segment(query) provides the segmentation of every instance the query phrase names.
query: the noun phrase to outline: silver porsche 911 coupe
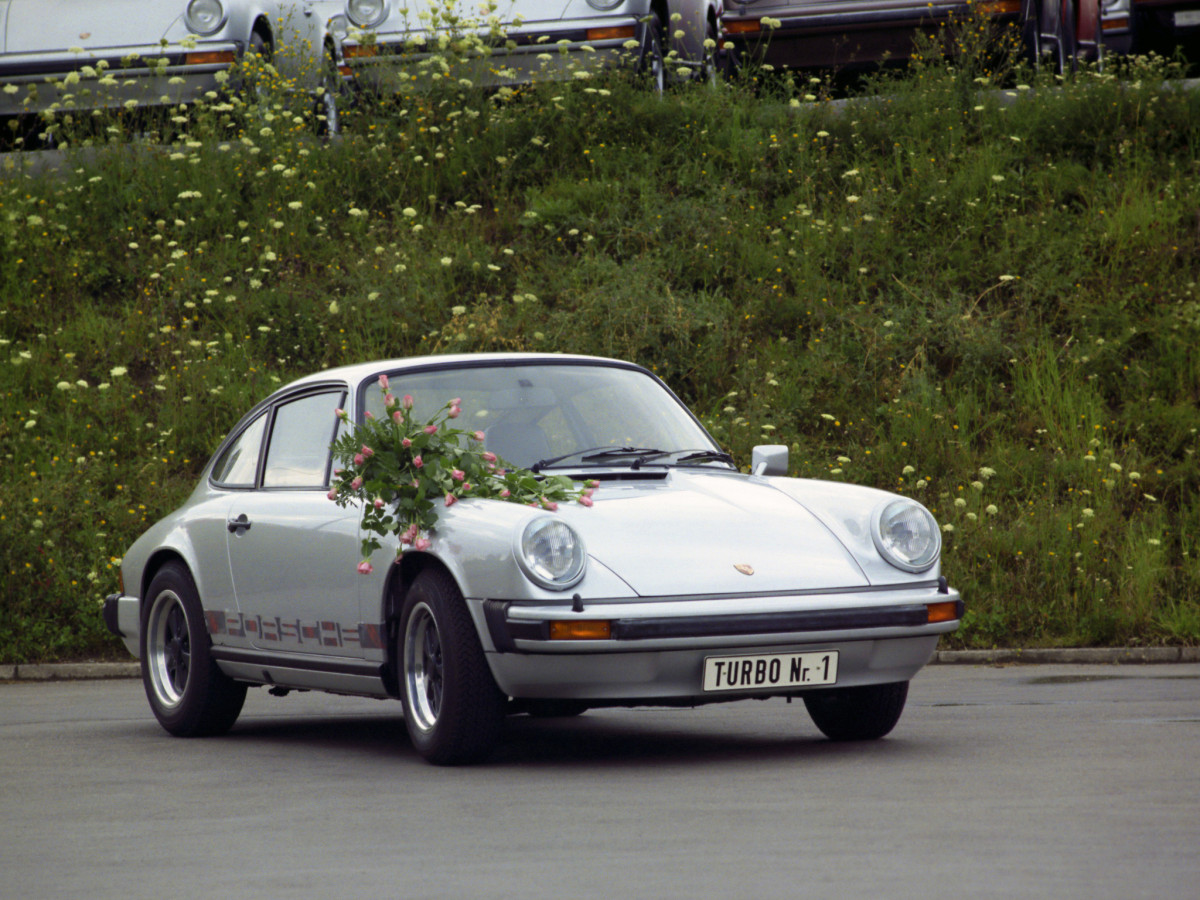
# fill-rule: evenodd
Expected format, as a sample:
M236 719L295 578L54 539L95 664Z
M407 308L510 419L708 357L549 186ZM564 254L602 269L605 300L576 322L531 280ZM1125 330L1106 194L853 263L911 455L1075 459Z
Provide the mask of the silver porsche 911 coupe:
M574 714L597 706L684 705L767 697L800 697L819 729L832 740L875 740L890 732L903 712L909 681L929 659L941 635L957 629L964 604L939 571L940 533L932 515L915 500L871 488L787 477L787 447L757 446L749 472L743 474L667 386L643 367L615 360L552 354L487 354L398 359L332 369L286 385L254 407L219 446L191 497L135 541L121 563L122 589L105 600L105 622L140 660L150 707L167 732L184 736L224 733L234 725L249 685L400 699L415 750L436 764L483 760L500 741L506 714ZM436 522L423 538L379 546L363 559L363 508L336 501L331 485L345 476L332 449L390 416L419 422L448 407L484 457L517 468L530 478L590 486L578 503L521 504L460 494L435 497Z

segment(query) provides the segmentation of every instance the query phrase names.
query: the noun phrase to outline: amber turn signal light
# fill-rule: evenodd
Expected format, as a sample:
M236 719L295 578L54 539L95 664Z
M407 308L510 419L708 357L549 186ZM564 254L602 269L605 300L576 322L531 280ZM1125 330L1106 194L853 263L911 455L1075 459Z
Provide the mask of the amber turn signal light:
M236 54L232 51L220 51L218 52L199 52L189 53L185 55L185 65L199 65L232 64L236 61Z
M596 28L588 29L586 33L588 41L594 41L618 39L630 39L635 37L635 31L633 26L616 27Z
M602 640L611 638L611 622L606 620L562 620L550 622L550 640Z
M733 34L746 33L756 33L761 31L761 27L760 20L756 19L727 22L725 28L725 32Z
M945 602L935 603L927 605L928 616L927 623L933 623L953 621L958 618L958 601Z

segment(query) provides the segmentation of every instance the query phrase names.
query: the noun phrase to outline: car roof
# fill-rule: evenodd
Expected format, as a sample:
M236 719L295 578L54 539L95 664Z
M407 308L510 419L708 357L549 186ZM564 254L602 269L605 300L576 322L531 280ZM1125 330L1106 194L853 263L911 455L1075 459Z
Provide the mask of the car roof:
M515 363L560 365L571 362L641 368L632 363L613 359L585 355L548 353L466 353L409 357L369 361L329 369L300 378L282 387L273 394L312 384L340 381L355 385L366 379L399 369L426 366L452 366L460 364L476 366L493 362L511 365Z

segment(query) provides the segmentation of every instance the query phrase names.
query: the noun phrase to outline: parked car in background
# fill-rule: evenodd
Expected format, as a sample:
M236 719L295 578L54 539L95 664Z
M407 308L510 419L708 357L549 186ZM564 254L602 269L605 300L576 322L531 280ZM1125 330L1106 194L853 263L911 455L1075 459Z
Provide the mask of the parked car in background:
M712 72L720 19L720 0L513 0L482 5L464 0L348 0L346 7L346 36L340 47L339 71L355 86L387 92L414 78L422 82L439 77L465 78L474 84L494 87L574 78L615 66L630 66L648 75L660 89L681 70L705 75Z
M908 60L918 33L933 34L954 18L964 20L974 9L999 25L1018 24L1030 58L1062 72L1072 67L1078 60L1099 59L1110 32L1114 39L1127 32L1127 17L1120 16L1120 5L1131 0L1114 0L1107 15L1102 11L1101 0L989 0L975 4L959 0L740 0L728 0L722 19L724 48L728 65L735 66L750 61L791 68L826 67L847 68Z
M915 500L867 487L787 477L787 447L755 447L749 475L740 471L668 387L643 367L613 360L550 354L483 354L401 359L355 365L308 376L278 390L249 411L218 448L190 498L134 542L121 561L122 587L103 606L107 625L140 660L149 705L166 731L181 736L222 733L234 725L249 686L265 686L276 696L295 689L400 699L414 749L436 764L482 760L500 740L504 716L514 713L576 715L590 707L699 704L765 697L800 698L818 727L833 740L875 740L892 731L904 708L909 682L929 659L941 635L957 629L964 604L939 571L940 531L931 514ZM432 413L447 407L492 464L524 467L523 479L555 477L599 486L594 494L561 507L471 498L466 485L455 502L433 490L436 525L398 558L399 544L383 545L361 563L361 509L333 502L331 442L347 432L351 449L379 422L424 440ZM417 492L432 462L363 448L354 465L379 464ZM382 516L409 500L377 496L369 505ZM392 445L420 453L407 436Z
M1133 40L1135 53L1153 51L1170 57L1177 47L1182 47L1193 63L1200 61L1200 0L1126 0L1133 8Z
M249 54L259 54L275 63L283 78L300 89L319 93L323 68L333 45L329 22L345 8L342 0L33 0L0 0L0 117L39 113L51 110L110 108L126 105L155 106L193 102L213 91L225 90L234 67Z

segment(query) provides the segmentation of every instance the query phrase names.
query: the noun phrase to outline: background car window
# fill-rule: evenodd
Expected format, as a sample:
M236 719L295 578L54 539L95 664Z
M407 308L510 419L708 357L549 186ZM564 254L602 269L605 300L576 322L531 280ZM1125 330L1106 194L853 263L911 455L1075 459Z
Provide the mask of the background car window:
M338 422L333 410L343 405L345 394L341 392L328 392L309 396L278 406L270 435L263 481L263 487L293 487L322 488L327 486L331 445Z
M225 450L213 468L212 478L215 482L225 485L239 487L250 487L254 486L259 454L267 416L263 414L247 427L235 441Z

